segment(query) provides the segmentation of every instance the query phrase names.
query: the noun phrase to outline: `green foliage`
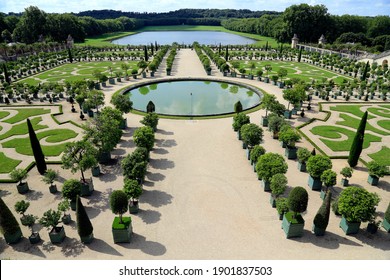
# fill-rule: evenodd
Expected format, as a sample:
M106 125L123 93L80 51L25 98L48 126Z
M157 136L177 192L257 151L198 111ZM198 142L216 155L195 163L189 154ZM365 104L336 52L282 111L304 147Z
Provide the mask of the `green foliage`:
M250 119L249 116L248 116L243 113L239 113L233 117L233 124L232 124L234 131L239 131L244 124L246 124L250 123Z
M137 180L130 179L126 178L124 181L124 185L123 190L124 192L127 196L127 198L133 200L131 201L135 201L138 200L141 195L143 191L142 187L138 182Z
M250 159L255 165L257 162L259 157L263 155L266 151L265 148L259 145L255 145L252 149L250 155Z
M112 97L111 102L115 107L117 109L123 113L128 113L131 111L133 104L133 103L127 95L119 94L114 94Z
M350 167L354 167L357 165L361 152L363 148L364 136L366 124L367 123L368 111L366 111L363 116L360 123L355 135L350 151L348 159L348 163Z
M287 129L280 131L279 136L279 140L285 143L289 147L295 147L295 143L301 139L301 137L296 130L288 126Z
M61 212L59 211L55 211L51 209L47 210L49 211L44 212L43 216L40 218L39 223L43 226L49 229L50 228L55 228L58 224L60 221L61 216Z
M153 149L154 143L155 138L154 133L152 128L148 126L142 126L144 127L137 128L134 132L133 138L135 143L138 147L143 147L149 150L149 151Z
M389 173L389 167L386 166L378 163L379 162L373 161L371 161L367 163L367 165L368 171L371 176L375 176L380 178L385 176L385 175Z
M280 130L282 126L286 124L286 122L284 118L275 114L271 114L268 118L268 126L269 130L275 133L278 133Z
M289 194L288 199L288 204L289 210L294 212L295 213L301 213L305 211L306 211L308 203L308 194L305 188L298 186L299 187L294 187Z
M316 227L325 230L327 227L329 222L331 203L332 193L329 191L328 191L324 200L322 204L314 218L313 222Z
M126 178L138 180L142 180L144 177L146 173L147 167L147 155L144 153L142 148L140 149L137 148L134 152L128 155L121 161L121 165L123 172L124 177Z
M283 174L276 174L272 176L270 183L270 188L273 196L276 198L283 194L285 191L287 187L287 177Z
M326 187L330 187L336 185L337 181L337 173L330 169L327 170L325 170L320 177L320 179Z
M94 108L98 109L98 107L104 105L104 99L105 97L103 92L98 90L92 90L87 93L85 101L83 106L87 106L86 107L91 109Z
M147 113L151 113L155 112L155 106L153 102L151 101L149 101L147 105Z
M329 157L322 155L316 155L310 157L307 162L307 169L310 175L314 178L320 178L322 174L325 170L333 168L332 167L332 163Z
M121 224L123 223L122 216L122 215L128 211L128 200L126 194L121 190L114 190L110 196L110 207L113 213L119 215L120 221L119 223Z
M16 212L22 215L26 212L30 205L30 202L26 202L25 200L20 200L22 201L17 201L15 204L14 208Z
M285 213L289 211L288 205L287 201L288 202L287 198L277 198L276 201L276 208L279 214L281 214Z
M47 169L43 177L42 176L42 180L44 183L52 185L54 181L57 177L58 176L58 172L52 169Z
M154 113L150 112L152 113L147 113L144 117L140 122L142 124L146 126L148 126L154 129L154 131L157 127L159 119L158 115L155 113Z
M261 109L265 109L266 111L266 118L269 110L270 112L274 106L275 102L277 102L276 96L266 93L264 93L261 104Z
M66 212L70 209L70 204L68 199L65 199L61 201L58 205L57 209L62 212L63 212L65 216ZM76 206L77 208L77 205Z
M16 181L18 181L20 185L24 179L25 180L28 176L28 174L26 170L24 169L18 168L20 169L14 169L11 173L10 171L9 177L10 175L11 180Z
M353 173L353 169L350 167L344 167L340 172L341 175L345 177L343 178L351 178Z
M338 202L338 210L341 215L343 215L348 222L366 222L372 220L372 219L376 212L376 207L380 200L379 196L375 193L371 193L364 189L358 187L352 186L343 190L340 194Z
M20 227L15 217L3 200L1 196L0 198L0 230L5 236L5 234L9 234L11 235L19 231L20 231Z
M297 157L299 162L304 163L308 162L307 161L311 156L311 152L306 148L298 148L297 153Z
M274 175L279 173L284 174L287 172L288 166L284 158L280 154L274 153L265 153L264 155L260 156L257 162L256 166L256 170L259 178L265 181L269 181L272 177Z
M38 171L42 176L45 172L46 172L47 168L44 154L43 153L38 139L35 133L31 123L29 119L27 119L27 123L30 141L31 146Z
M62 194L63 198L70 199L68 200L75 201L77 196L81 194L81 190L82 184L79 180L73 179L69 179L65 181L62 188Z
M241 136L244 143L247 144L249 148L253 148L252 147L261 143L263 136L263 132L262 128L257 125L252 123L247 123L249 124L244 124L240 129Z
M234 105L234 112L238 114L239 113L243 111L243 107L240 101L237 101Z
M79 196L77 196L76 201L76 214L77 230L80 237L86 237L91 235L93 231L93 227L84 207Z
M305 86L301 84L295 84L293 88L283 90L283 98L289 102L289 104L297 105L302 101L304 100L306 95L305 90Z

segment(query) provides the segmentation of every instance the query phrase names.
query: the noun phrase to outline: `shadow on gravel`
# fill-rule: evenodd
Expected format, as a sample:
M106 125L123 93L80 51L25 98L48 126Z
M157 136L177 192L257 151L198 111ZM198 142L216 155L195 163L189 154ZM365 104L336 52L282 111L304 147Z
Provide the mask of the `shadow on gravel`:
M161 215L158 211L152 210L144 210L140 209L137 215L138 216L141 218L144 223L148 224L152 224L158 222L160 219Z
M154 168L155 169L162 169L162 170L174 168L175 166L174 162L170 160L166 159L150 159L150 163L149 161L150 166Z
M316 236L311 232L307 230L304 230L304 234L303 237L291 239L298 242L307 243L312 243L313 245L327 249L337 249L342 245L355 246L362 247L362 245L358 243L348 239L348 238L340 236L334 233L330 232L327 231L324 236Z
M157 129L156 133L158 133L164 135L174 135L174 133L173 132L167 131L161 129Z
M165 192L157 190L144 190L142 196L142 202L150 204L152 206L157 208L162 206L167 205L172 203L172 199L173 197L169 194Z
M120 256L122 256L122 254L118 252L118 251L103 240L95 238L94 239L90 244L86 244L85 246L86 246L90 249L97 252L109 255Z
M131 243L118 243L119 246L129 249L136 249L140 250L146 254L154 256L161 256L165 254L166 252L166 248L163 244L153 241L149 241L145 239L147 238L143 236L136 233L133 233L131 241Z

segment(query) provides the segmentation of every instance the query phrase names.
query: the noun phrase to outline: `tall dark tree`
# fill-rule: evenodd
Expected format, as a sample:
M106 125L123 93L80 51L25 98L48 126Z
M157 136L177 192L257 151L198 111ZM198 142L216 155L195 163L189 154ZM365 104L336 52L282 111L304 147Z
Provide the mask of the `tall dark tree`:
M361 79L361 81L365 81L367 77L367 75L369 68L369 61L367 61L367 62L364 69Z
M326 197L314 218L313 224L314 222L315 226L323 230L326 230L327 226L328 226L330 213L331 203L332 194L329 190L326 195Z
M29 134L30 142L33 153L37 167L39 173L43 176L47 169L46 163L44 155L38 139L35 133L31 123L29 119L27 119L28 130Z
M76 201L76 215L77 229L78 233L81 238L85 237L89 237L93 232L93 227L84 207L79 196L77 196Z
M268 51L268 41L266 41L265 50L266 51Z
M151 44L151 51L152 57L154 54L154 46L152 42Z
M20 226L15 217L8 207L4 202L2 198L0 196L0 229L6 238L7 243L8 242L7 237L10 236L17 234L19 232L21 238L21 231ZM12 243L15 243L19 240L13 240Z
M148 55L147 48L148 47L144 46L144 57L145 61L148 61Z
M73 58L72 53L70 48L68 48L68 54L69 62L72 63L73 62Z
M228 56L229 58L228 53L228 46L226 46L225 59L227 63L228 61Z
M5 78L5 80L9 85L11 82L11 81L8 71L6 63L3 63L3 74Z
M357 165L363 146L365 129L367 121L368 113L366 110L361 120L352 144L351 147L348 159L348 163L350 167L354 167Z
M300 47L298 57L298 62L301 62L302 52L302 47Z

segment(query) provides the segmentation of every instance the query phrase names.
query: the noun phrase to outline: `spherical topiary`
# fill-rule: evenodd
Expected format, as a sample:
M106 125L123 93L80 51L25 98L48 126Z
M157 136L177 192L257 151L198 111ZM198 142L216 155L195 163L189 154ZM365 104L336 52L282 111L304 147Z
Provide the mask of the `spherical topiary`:
M336 185L337 181L337 174L333 170L329 169L323 172L320 178L320 179L327 188L332 186Z
M322 155L314 155L309 158L307 162L307 170L312 178L320 178L322 174L325 170L333 168L332 167L332 163L329 157Z
M239 131L244 124L250 123L250 119L249 116L248 116L243 113L239 113L233 117L233 124L232 124L234 131Z
M255 145L251 151L250 155L250 159L253 163L257 163L259 157L263 155L266 151L265 148L259 145Z
M311 154L311 153L308 149L304 148L298 148L297 154L298 160L298 161L302 163L306 163L309 158L310 158Z
M120 223L123 223L122 219L122 215L126 212L128 211L128 199L126 194L121 190L116 190L114 191L113 191L110 197L110 207L112 211L114 214L118 214L120 219Z
M256 170L259 178L265 181L269 181L272 177L274 175L279 173L284 174L287 172L288 166L284 158L280 154L274 153L267 153L261 156L260 156L257 162L256 166Z
M284 193L287 187L287 177L283 174L276 174L272 176L270 183L270 187L273 197L276 198Z
M300 213L306 211L308 203L308 194L305 188L299 186L294 188L293 188L288 197L288 206L290 210L296 213Z
M81 190L82 184L81 182L75 179L69 179L64 182L62 190L62 195L63 197L73 201L75 201L77 196L81 194Z
M134 139L135 144L139 147L143 147L149 150L149 151L153 148L155 139L154 132L152 128L148 126L144 126L135 130L133 137Z
M247 123L249 124L244 124L240 129L242 139L244 143L248 145L249 149L250 148L261 143L263 136L263 132L262 128L257 125L252 123Z

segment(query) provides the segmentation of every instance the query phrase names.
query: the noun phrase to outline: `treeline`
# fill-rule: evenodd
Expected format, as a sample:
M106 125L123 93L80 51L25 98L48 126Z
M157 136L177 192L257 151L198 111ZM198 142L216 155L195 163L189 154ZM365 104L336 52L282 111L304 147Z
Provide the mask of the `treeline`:
M222 20L221 25L230 30L257 34L276 38L280 42L290 42L294 34L297 34L301 42L306 43L318 43L318 40L323 33L329 43L343 44L348 43L360 44L363 46L373 47L374 51L382 51L390 49L390 16L363 17L365 16L346 15L338 16L329 14L327 8L323 5L319 5L311 6L307 4L291 5L281 15L264 15L258 18L232 19Z

